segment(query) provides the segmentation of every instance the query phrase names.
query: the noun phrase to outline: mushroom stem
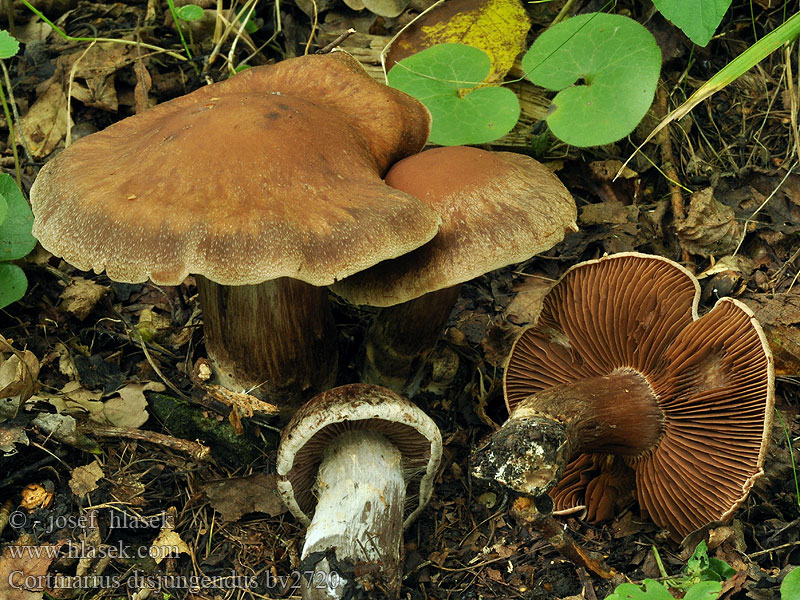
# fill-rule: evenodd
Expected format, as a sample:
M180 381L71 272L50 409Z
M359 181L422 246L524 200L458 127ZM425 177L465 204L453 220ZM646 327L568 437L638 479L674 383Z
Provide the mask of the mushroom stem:
M633 369L619 369L606 376L589 377L543 390L525 398L515 407L508 420L473 457L475 476L486 479L493 479L520 493L536 496L544 494L557 482L569 460L580 453L612 453L625 456L639 456L656 445L662 435L664 419L655 394L645 377Z
M461 284L429 293L415 299L380 309L366 335L364 346L365 352L362 368L362 381L382 385L412 398L417 392L426 362L438 339L459 296Z
M380 589L386 597L395 597L399 591L400 577L400 560L399 551L403 527L403 509L406 494L401 452L381 434L366 430L356 430L343 433L325 449L319 471L315 490L318 500L302 553L303 569L305 576L303 597L307 600L342 598L354 591L356 584L364 589Z
M317 287L289 278L280 278L253 285L223 286L201 276L196 277L203 312L206 349L220 383L235 391L245 391L279 405L282 416L289 417L304 399L331 387L335 383L337 360L336 331L325 287Z

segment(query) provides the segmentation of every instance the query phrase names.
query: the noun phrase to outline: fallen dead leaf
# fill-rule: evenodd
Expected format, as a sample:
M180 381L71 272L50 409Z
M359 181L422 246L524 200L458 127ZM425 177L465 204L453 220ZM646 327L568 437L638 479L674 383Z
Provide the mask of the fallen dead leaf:
M714 198L714 189L709 187L692 194L687 217L681 222L676 223L675 227L682 249L689 253L705 257L729 255L735 250L741 237L742 227L736 220L733 209L721 203Z
M176 558L178 553L191 554L189 547L181 538L179 534L170 528L163 528L151 545L150 555L158 565L166 558Z
M108 422L117 427L138 428L148 420L149 414L146 409L148 405L144 392L149 391L163 392L167 389L163 384L156 382L130 383L117 391L118 396L113 397L105 401L103 405L103 415Z
M211 483L205 486L204 490L211 502L213 508L220 513L224 521L230 522L235 521L245 514L252 512L262 512L272 516L276 516L288 510L279 497L274 474L267 475L260 473L248 477L229 479L223 481Z
M793 291L786 294L780 294L770 297L765 294L741 299L753 310L756 318L761 324L768 342L772 351L775 363L775 372L776 376L793 377L800 376L800 290Z
M49 568L57 553L58 549L64 542L53 545L40 546L35 544L33 539L25 535L12 545L8 546L0 558L0 597L4 600L41 600L45 586L39 585L28 587L29 583L44 582Z
M513 290L517 293L506 308L504 313L505 319L516 325L522 325L533 323L537 320L542 308L542 302L544 297L553 286L554 281L546 278L533 276L524 278L519 284L515 284Z
M524 48L527 33L530 28L530 21L522 4L517 0L451 0L434 9L403 31L393 43L387 56L387 68L391 69L397 62L413 54L437 44L450 43L459 43L476 47L490 56L492 67L485 83L495 83L501 81L512 67L517 56Z
M104 474L101 465L96 461L86 465L77 467L72 471L69 485L74 495L80 498L97 489L97 482Z
M62 309L71 314L81 321L87 317L101 299L109 292L109 288L98 284L92 281L79 277L75 277L72 281L63 291L60 297Z
M88 106L112 112L117 112L119 103L115 86L115 75L117 71L132 61L132 55L131 46L108 42L95 44L86 49L70 54L61 56L57 61L57 65L63 73L70 74L74 77L71 88L71 96Z
M65 139L68 123L72 125L72 120L67 111L67 99L61 82L52 80L50 84L29 109L27 113L20 118L20 127L24 134L30 153L36 158L44 158L53 152Z
M9 340L0 335L0 398L11 398L18 404L27 400L31 397L35 389L40 367L39 361L33 353L27 350L21 351L15 349Z

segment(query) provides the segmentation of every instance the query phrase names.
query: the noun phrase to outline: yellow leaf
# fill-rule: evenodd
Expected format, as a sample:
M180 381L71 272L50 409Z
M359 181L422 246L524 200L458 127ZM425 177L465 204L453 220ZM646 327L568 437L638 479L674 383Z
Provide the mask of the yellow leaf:
M387 57L390 68L400 60L436 44L451 43L467 44L483 51L491 58L492 67L485 83L500 82L512 66L516 57L525 47L526 36L530 26L530 21L520 0L450 0L429 13L402 32L392 45Z

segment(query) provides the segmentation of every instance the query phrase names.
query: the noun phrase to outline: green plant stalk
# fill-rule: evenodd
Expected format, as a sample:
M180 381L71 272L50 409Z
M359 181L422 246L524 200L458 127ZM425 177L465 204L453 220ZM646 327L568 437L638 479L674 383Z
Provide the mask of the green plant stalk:
M789 447L790 460L792 466L798 507L800 510L800 482L798 479L798 472L796 463L794 457L794 449L792 445L791 437L787 426L780 412L775 408L775 412L780 422Z
M188 61L187 57L175 52L153 45L137 41L111 38L77 37L71 36L59 28L54 22L49 19L40 11L26 0L21 0L22 4L41 19L48 25L64 40L74 42L108 42L141 47L159 52L163 52L172 57L182 61Z
M682 118L701 102L724 88L783 45L791 42L800 36L800 13L797 13L788 20L747 49L725 66L698 89L682 104L668 114L636 149L626 161L614 177L618 177L622 170L641 148L671 122Z
M187 55L190 60L192 59L192 55L182 32L181 26L180 24L182 20L179 17L175 8L173 0L167 0L168 5L171 14L173 18L173 21L178 32L182 44ZM187 26L191 32L191 28L188 24Z
M14 159L16 180L18 186L22 189L20 164L16 142L15 132L13 120L6 99L2 84L0 84L0 103L2 103L3 110L8 127L13 155Z

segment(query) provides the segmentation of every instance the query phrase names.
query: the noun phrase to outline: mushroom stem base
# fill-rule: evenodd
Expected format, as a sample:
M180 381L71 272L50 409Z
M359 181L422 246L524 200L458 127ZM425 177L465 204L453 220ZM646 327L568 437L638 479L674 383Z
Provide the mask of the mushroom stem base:
M459 296L461 286L457 285L430 293L412 300L380 309L366 335L362 370L362 381L382 385L410 397L416 394L419 386L423 368L436 343Z
M663 429L663 416L652 388L642 375L632 370L620 369L607 376L591 377L545 389L520 401L505 424L492 435L487 445L475 452L473 459L475 477L493 479L520 493L536 496L546 493L559 480L567 462L579 453L593 452L637 457L657 444Z
M353 431L344 433L326 448L319 470L316 491L318 499L311 525L308 530L301 558L304 572L312 574L304 583L304 599L357 597L356 589L378 590L386 597L396 597L399 592L400 578L400 543L402 538L405 483L400 451L381 434L368 431Z
M282 278L255 285L237 286L221 286L201 276L196 276L203 313L206 349L220 383L235 391L244 391L277 404L285 418L290 417L305 399L332 386L335 382L337 362L337 343L335 326L327 297L327 289L288 278Z

